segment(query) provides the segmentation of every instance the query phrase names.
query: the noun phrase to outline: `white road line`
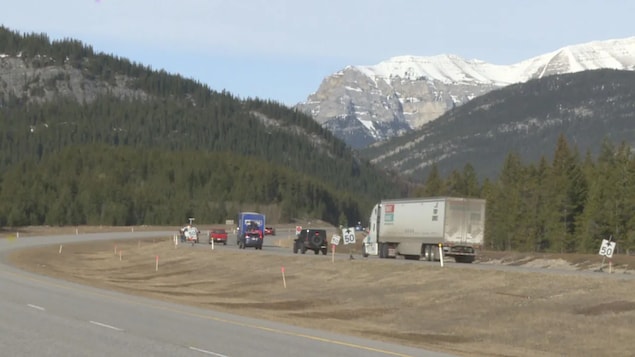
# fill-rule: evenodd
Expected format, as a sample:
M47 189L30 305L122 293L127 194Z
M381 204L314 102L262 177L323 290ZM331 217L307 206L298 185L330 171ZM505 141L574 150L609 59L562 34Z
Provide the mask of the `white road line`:
M45 311L45 307L44 309L43 307L31 304L27 304L27 306L41 311Z
M117 327L102 323L94 321L88 321L92 324L103 327L111 329L118 331L123 331L123 329L117 328Z
M195 351L219 357L228 357L228 356L221 354L194 347L190 346L189 349Z

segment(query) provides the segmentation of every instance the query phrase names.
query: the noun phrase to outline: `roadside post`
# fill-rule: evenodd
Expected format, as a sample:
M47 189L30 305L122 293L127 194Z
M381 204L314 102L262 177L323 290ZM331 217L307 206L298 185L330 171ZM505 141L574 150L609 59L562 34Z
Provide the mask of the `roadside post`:
M349 245L349 257L352 261L354 258L352 254L352 244L353 246L356 242L355 229L354 227L349 227L347 228L343 228L342 230L342 234L344 242L344 245Z
M341 238L338 234L333 234L331 238L331 245L332 259L332 263L334 263L334 259L336 247L339 243Z
M286 285L285 270L284 266L281 267L281 271L283 282L283 286L286 290Z
M607 241L607 239L603 239L600 248L599 255L603 256L601 266L599 269L600 272L603 271L604 263L606 258L609 258L609 273L612 273L612 263L611 259L613 255L616 246L616 242L613 239L612 234Z
M444 262L443 253L442 243L439 243L438 245L440 261L440 266L442 267L444 266Z

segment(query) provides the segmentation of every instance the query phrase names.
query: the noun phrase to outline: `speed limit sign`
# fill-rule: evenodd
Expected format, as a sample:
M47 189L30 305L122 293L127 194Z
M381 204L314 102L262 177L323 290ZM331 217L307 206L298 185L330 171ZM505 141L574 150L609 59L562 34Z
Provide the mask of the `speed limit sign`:
M606 240L608 239L603 239L599 253L599 255L604 256L608 258L611 258L615 249L616 243L617 242Z
M350 228L346 228L342 229L342 233L344 242L345 245L349 244L353 244L356 242L355 231L354 227L348 227Z

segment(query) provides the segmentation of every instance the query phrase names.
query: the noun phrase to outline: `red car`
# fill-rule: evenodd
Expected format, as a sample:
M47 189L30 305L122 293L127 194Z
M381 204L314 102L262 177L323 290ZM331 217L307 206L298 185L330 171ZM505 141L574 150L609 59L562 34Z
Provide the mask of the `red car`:
M265 227L264 234L267 235L275 235L275 228L273 227Z
M226 230L221 228L214 228L210 230L209 235L209 244L212 244L212 242L217 242L221 243L224 245L228 244L227 243L227 235L228 237Z

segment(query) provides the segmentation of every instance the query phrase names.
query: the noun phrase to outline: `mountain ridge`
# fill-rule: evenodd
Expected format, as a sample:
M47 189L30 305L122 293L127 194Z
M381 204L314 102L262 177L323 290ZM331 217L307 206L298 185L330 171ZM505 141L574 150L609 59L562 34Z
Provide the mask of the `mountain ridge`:
M528 163L551 157L559 136L563 135L571 145L576 147L581 155L588 153L596 155L606 140L612 143L625 143L635 148L635 71L600 69L559 75L554 75L508 86L492 91L446 113L439 118L405 135L372 145L360 150L360 154L379 166L424 182L434 164L442 177L469 164L474 168L481 178L495 178L502 168L506 155L513 152Z
M296 108L311 115L318 122L354 148L359 148L406 133L436 119L446 112L492 90L516 83L557 74L562 74L604 68L626 70L635 70L635 36L630 38L591 42L569 46L510 65L495 65L479 60L467 60L455 55L441 55L428 57L412 56L398 56L371 66L348 66L324 79L317 91L308 96L306 101L298 104Z

